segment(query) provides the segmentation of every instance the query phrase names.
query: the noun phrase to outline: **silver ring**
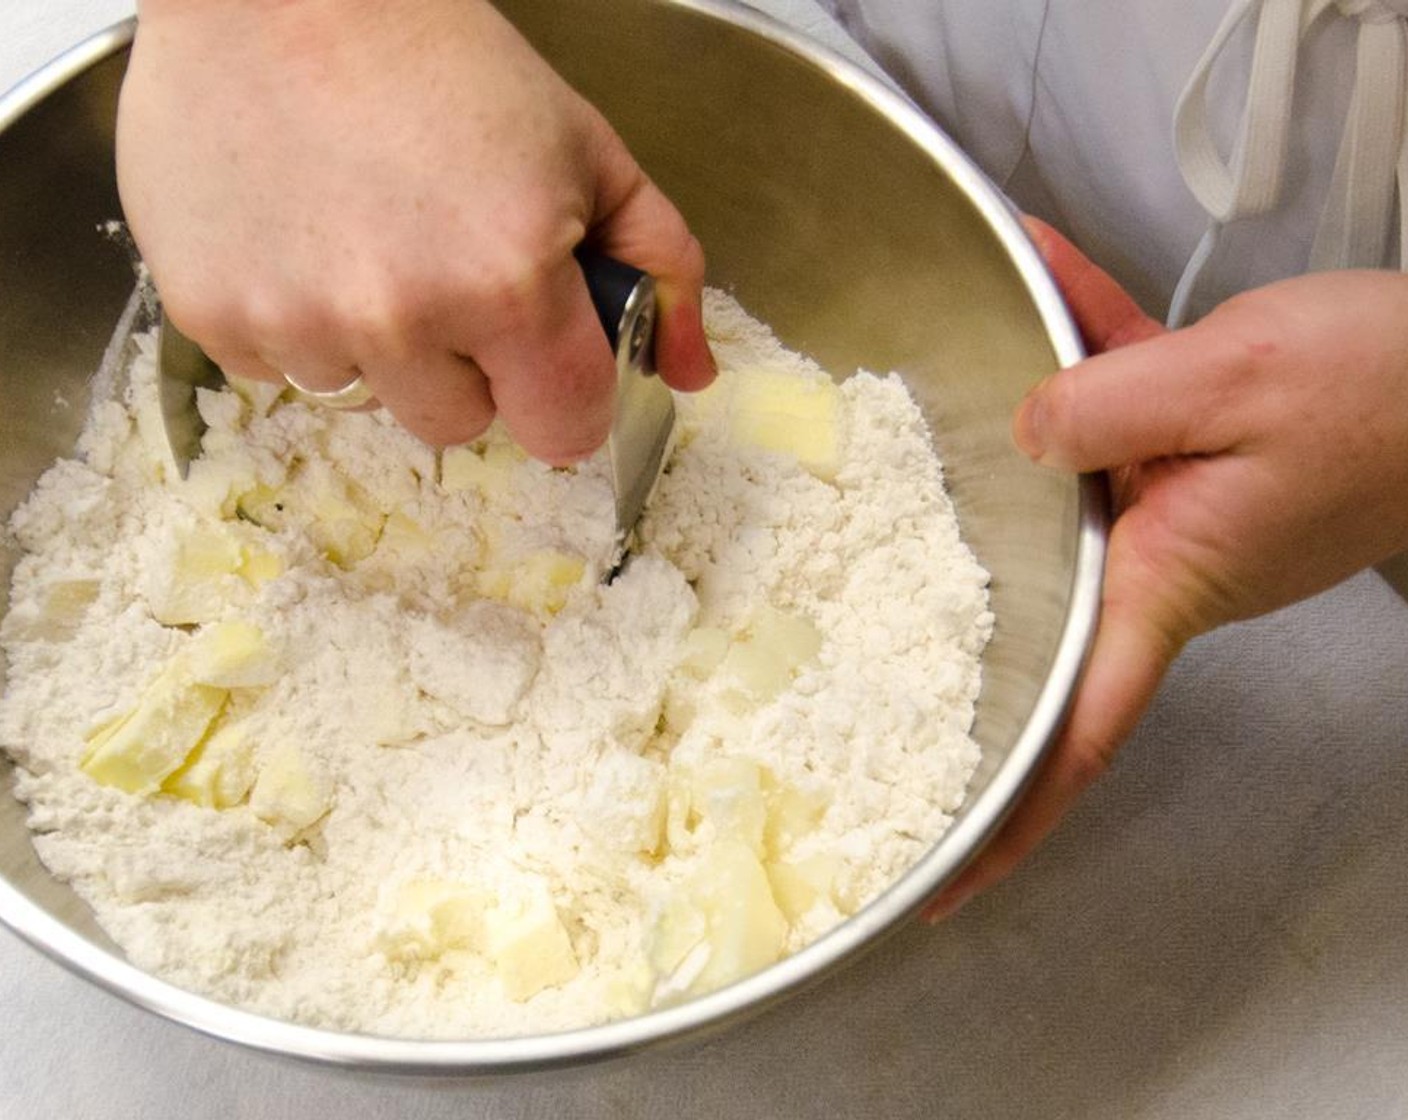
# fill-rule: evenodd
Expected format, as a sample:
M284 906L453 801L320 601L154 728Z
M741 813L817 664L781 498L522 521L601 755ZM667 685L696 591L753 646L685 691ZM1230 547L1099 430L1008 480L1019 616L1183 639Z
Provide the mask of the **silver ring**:
M283 373L284 379L299 395L316 404L335 409L350 409L359 407L372 399L374 394L360 373L348 384L333 390L317 390L308 388L301 384L291 374Z

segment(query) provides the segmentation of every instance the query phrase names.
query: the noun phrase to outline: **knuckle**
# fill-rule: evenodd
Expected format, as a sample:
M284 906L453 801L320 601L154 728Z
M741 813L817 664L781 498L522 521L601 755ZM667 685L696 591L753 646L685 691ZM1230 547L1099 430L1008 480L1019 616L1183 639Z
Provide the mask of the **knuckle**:
M290 296L258 289L253 289L242 302L236 317L251 337L261 346L277 349L298 333L298 327L303 314Z
M161 304L164 317L189 338L207 347L220 345L228 347L240 343L247 332L241 331L235 309L229 302L180 286L162 292Z
M702 243L687 227L681 227L675 256L682 279L693 286L702 286L706 271L706 258Z
M1083 395L1079 374L1068 369L1051 377L1042 391L1043 420L1049 437L1068 447L1080 447L1084 426L1081 421L1081 410Z

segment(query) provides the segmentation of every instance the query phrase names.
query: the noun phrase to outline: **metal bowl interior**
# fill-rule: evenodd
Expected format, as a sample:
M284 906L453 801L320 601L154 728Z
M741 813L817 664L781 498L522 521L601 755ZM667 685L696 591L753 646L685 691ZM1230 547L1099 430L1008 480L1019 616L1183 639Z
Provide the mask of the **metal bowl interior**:
M1031 382L1080 356L1079 339L1038 257L1003 200L946 138L887 86L748 9L711 0L507 0L501 6L573 84L605 111L655 179L678 202L708 251L711 283L728 288L785 341L840 374L859 368L900 371L931 425L966 538L990 573L997 630L987 654L975 731L984 753L968 803L952 829L906 877L860 914L808 949L723 991L679 1007L580 1031L526 1038L430 1043L334 1033L258 1018L174 988L128 965L73 892L47 874L31 847L20 802L0 798L0 920L69 967L140 1005L205 1032L270 1051L372 1070L477 1074L552 1067L610 1056L719 1028L818 978L892 929L968 861L1015 803L1058 727L1094 627L1104 540L1104 499L1099 485L1034 468L1011 447L1010 413ZM112 164L114 109L133 27L124 23L73 50L0 101L0 397L0 516L8 517L48 463L71 450L85 413L89 385L132 287L131 261L98 228L120 214ZM6 587L15 556L11 542L0 542L0 582Z

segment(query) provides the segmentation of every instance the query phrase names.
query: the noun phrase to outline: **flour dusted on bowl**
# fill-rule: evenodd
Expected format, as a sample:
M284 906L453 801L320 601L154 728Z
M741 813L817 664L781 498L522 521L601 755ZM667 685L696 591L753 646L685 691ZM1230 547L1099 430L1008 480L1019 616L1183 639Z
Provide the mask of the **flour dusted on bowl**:
M609 479L600 460L561 471L528 460L499 433L437 456L381 415L317 410L261 384L199 395L209 432L186 481L164 464L150 340L145 338L120 398L97 403L75 457L48 470L10 524L22 549L0 638L9 665L0 728L41 858L84 898L133 963L179 985L254 1011L318 1026L408 1037L478 1037L568 1029L673 1003L731 982L814 940L892 883L940 836L960 802L979 753L968 734L990 625L983 573L961 540L924 424L898 378L858 374L837 386L719 293L708 293L705 319L723 372L714 389L679 401L679 443L640 529L641 547L615 583L602 585L614 527Z

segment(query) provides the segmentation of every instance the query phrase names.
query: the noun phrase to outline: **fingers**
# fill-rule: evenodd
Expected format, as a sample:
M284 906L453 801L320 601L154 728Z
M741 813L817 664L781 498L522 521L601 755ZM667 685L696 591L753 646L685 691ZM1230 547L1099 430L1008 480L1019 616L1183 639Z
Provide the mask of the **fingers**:
M1201 380L1218 375L1201 373L1210 355L1226 357L1194 331L1167 334L1107 275L1047 225L1028 218L1027 227L1052 270L1094 356L1046 379L1029 393L1014 418L1013 436L1024 451L1046 465L1073 470L1105 470L1203 448L1209 429L1191 414L1200 407L1188 384L1190 370ZM1023 803L969 867L924 909L924 919L934 923L953 913L974 895L999 881L1034 850L1069 810L1080 793L1105 769L1140 719L1170 664L1195 628L1174 606L1181 600L1158 562L1159 527L1145 506L1127 509L1111 530L1101 616L1089 660L1066 723Z
M677 209L640 169L613 132L604 141L598 220L592 237L603 251L648 273L656 280L658 313L654 360L663 379L674 389L691 392L708 386L718 373L705 336L701 307L705 270L705 253Z
M557 466L585 459L606 440L614 417L616 364L577 262L569 253L537 283L517 296L496 301L496 330L486 336L477 332L462 345L483 368L490 393L510 434L531 456Z
M1158 336L1164 332L1164 327L1144 312L1116 281L1092 262L1054 228L1028 215L1022 222L1047 263L1081 330L1089 352L1098 353Z
M476 438L486 430L495 416L495 405L484 374L474 362L443 350L429 349L413 358L388 367L366 368L363 374L377 398L402 426L429 445L440 447L464 443Z
M211 344L201 346L207 355L226 375L253 381L280 382L284 380L281 372L273 368L252 351L236 348L224 348Z
M923 919L934 924L952 914L974 896L1004 878L1033 851L1067 813L1080 793L1106 770L1119 747L1135 727L1187 637L1186 626L1160 606L1159 572L1142 564L1133 545L1138 533L1120 530L1111 540L1109 573L1095 642L1065 727L1020 806L971 865L925 907Z

